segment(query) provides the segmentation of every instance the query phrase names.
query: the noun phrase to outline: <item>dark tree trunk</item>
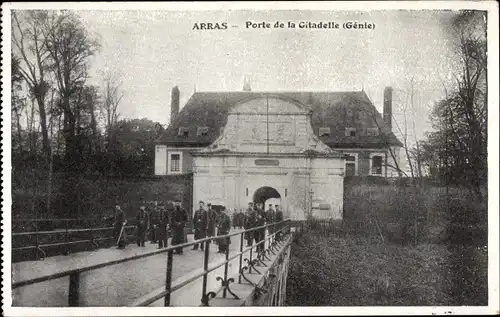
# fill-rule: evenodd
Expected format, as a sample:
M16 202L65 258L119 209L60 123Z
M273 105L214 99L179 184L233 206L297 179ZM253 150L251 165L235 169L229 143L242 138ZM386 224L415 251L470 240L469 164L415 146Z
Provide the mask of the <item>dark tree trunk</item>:
M51 150L50 142L48 134L47 119L45 108L44 97L37 94L36 98L37 100L39 110L41 130L42 130L42 149L46 164L48 164L50 160Z

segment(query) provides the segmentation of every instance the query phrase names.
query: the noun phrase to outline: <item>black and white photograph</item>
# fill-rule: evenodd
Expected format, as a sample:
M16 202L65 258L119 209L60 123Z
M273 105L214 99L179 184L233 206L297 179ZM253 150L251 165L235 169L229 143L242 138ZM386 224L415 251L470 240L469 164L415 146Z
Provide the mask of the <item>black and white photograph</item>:
M276 315L499 314L498 91L498 3L493 1L321 2L282 2L162 2L3 3L2 10L2 306L5 316L222 315L272 314Z

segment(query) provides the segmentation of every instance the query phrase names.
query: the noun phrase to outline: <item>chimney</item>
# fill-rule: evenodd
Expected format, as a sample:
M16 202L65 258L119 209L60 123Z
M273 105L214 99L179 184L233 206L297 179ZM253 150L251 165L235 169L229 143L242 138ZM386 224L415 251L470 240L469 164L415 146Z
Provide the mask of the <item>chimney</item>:
M392 132L392 96L393 88L391 87L386 87L384 91L384 95L383 114L383 119L389 131Z
M171 109L170 124L174 121L177 116L179 112L179 96L180 94L179 89L176 85L175 87L173 87L171 95Z

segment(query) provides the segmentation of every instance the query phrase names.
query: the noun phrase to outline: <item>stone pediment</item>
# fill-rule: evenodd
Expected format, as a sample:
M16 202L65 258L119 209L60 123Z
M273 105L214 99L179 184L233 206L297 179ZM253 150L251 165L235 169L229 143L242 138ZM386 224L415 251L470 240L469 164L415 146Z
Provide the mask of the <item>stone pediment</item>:
M297 102L289 99L272 94L266 95L257 97L253 97L245 99L237 103L228 113L229 115L234 114L250 114L263 115L268 113L272 115L275 114L284 114L297 115L301 114L306 115L309 113L309 109Z
M218 139L203 151L219 151L224 150L232 152L273 153L304 153L311 151L322 153L332 153L331 149L326 145L313 133L309 108L296 102L274 96L263 96L257 98L247 99L237 104L229 111L227 123Z

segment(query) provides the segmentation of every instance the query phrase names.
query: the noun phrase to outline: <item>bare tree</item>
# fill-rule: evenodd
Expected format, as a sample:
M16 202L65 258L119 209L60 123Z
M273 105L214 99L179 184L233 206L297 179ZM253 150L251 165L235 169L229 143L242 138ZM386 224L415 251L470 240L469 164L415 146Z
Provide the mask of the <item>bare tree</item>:
M427 160L438 162L439 177L444 179L446 183L460 184L467 188L481 201L483 200L481 188L486 182L487 172L487 85L486 78L487 72L486 31L486 15L479 11L459 11L453 20L452 28L455 38L457 67L454 72L455 80L455 87L449 91L443 83L445 98L436 104L432 113L431 120L436 131L427 135L425 156Z
M410 170L410 175L413 180L415 175L414 173L412 161L409 153L408 136L407 112L408 108L408 99L411 98L411 105L413 108L414 88L414 78L412 77L410 81L410 87L409 92L406 96L406 99L401 108L403 116L403 128L401 128L398 122L394 118L392 119L395 123L402 138L403 142L403 147L407 160Z
M470 150L468 156L469 168L473 171L472 186L476 193L478 198L482 200L481 187L481 181L487 168L487 155L486 151L487 135L487 85L486 81L487 69L486 21L486 14L473 11L464 11L455 18L454 23L458 38L457 51L461 61L461 67L460 72L456 76L458 88L457 95L459 99L458 106L455 111L460 117L465 125L468 136L467 141Z
M84 83L87 76L88 58L94 55L99 48L99 44L86 30L77 16L72 13L64 11L50 16L47 23L55 27L44 28L44 35L46 39L46 44L47 50L50 55L50 69L53 73L56 81L60 100L60 106L64 115L63 130L65 142L65 162L73 162L77 160L77 137L76 139L78 114L74 106L71 102L72 97Z
M53 26L48 21L48 16L46 11L38 10L29 10L23 14L21 19L16 11L12 11L12 43L19 56L19 72L24 79L32 96L36 101L38 105L38 111L42 133L42 140L43 152L47 162L51 152L50 140L48 135L47 116L45 105L45 98L50 86L46 77L46 73L49 54L47 47L47 39L45 35Z
M104 74L102 98L103 100L100 108L102 117L104 118L106 134L106 150L109 151L112 143L112 138L113 128L118 121L119 116L118 109L120 103L124 95L124 94L121 88L121 83L119 80L117 75L109 71Z
M11 85L12 105L11 105L13 117L13 122L15 122L17 139L18 143L19 153L22 158L24 152L22 132L21 123L21 116L22 112L25 107L25 98L20 96L24 79L21 73L19 65L20 65L20 60L12 53L11 60Z

